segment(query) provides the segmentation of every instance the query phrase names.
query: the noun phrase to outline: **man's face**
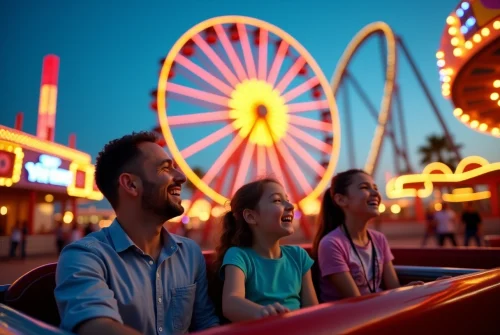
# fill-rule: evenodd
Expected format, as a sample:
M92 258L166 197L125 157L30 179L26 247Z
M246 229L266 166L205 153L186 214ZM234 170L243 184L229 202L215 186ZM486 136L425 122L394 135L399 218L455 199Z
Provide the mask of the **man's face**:
M174 163L168 154L158 145L154 143L146 142L138 146L142 155L139 160L142 172L139 176L141 180L141 205L144 211L148 211L160 217L165 221L183 214L184 209L181 205L181 191L182 185L186 180L185 175L174 167Z

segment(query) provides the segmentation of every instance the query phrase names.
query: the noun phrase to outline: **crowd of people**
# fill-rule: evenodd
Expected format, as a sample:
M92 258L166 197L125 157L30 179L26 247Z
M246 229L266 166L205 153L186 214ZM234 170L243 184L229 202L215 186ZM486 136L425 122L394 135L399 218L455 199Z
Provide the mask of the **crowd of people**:
M382 233L367 228L368 222L379 215L380 194L371 176L361 170L350 170L336 174L323 198L318 230L311 255L299 246L281 245L280 240L294 233L294 207L281 183L273 178L264 178L248 183L237 190L230 202L231 209L223 216L222 229L213 268L208 270L201 249L193 240L170 233L164 228L164 222L183 213L180 194L185 177L162 147L158 146L156 136L148 131L131 134L109 142L97 157L95 175L97 185L116 213L116 218L111 225L67 245L61 253L57 267L55 296L61 319L61 328L81 334L105 333L110 334L171 334L206 329L223 323L257 319L316 305L320 303L358 296L401 287L392 262L393 257L386 238ZM208 294L208 276L221 286L217 294ZM421 285L423 282L413 282L407 285Z
M482 231L481 227L482 219L480 213L476 210L471 202L466 202L464 205L464 209L459 218L454 210L450 209L447 203L441 203L441 210L434 212L428 211L426 215L426 229L424 237L422 241L422 246L426 245L429 238L435 237L437 245L444 246L447 239L454 246L458 246L456 235L459 230L464 230L464 246L469 246L470 240L473 239L478 247L482 245L481 239ZM463 229L460 229L460 224L462 224Z

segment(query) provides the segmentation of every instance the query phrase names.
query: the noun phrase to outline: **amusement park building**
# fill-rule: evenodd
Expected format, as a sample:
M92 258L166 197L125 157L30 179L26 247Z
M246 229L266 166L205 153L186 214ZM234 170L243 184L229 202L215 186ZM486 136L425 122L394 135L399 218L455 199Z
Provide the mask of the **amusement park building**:
M50 55L44 58L44 68L42 78L36 136L22 132L23 114L19 113L16 118L16 123L14 129L0 124L0 235L9 235L14 227L18 224L27 228L29 234L40 234L52 231L55 225L53 216L55 204L59 204L64 215L62 219L66 223L71 223L77 214L78 202L92 200L100 200L104 197L98 190L94 181L94 168L92 164L90 155L75 149L75 136L70 137L70 146L55 143L54 139L57 89L57 80L59 61L57 56Z

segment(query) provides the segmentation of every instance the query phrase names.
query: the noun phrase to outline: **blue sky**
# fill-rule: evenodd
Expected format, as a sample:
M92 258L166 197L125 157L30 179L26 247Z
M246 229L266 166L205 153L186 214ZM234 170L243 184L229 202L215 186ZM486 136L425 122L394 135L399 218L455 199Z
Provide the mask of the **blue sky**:
M149 108L151 90L156 87L159 68L159 59L165 56L178 38L187 30L199 22L214 16L234 14L256 17L276 25L297 39L315 59L329 81L344 49L352 38L363 26L374 21L385 21L404 39L423 74L455 139L464 144L463 155L480 155L490 160L500 160L499 140L479 134L465 127L453 117L451 104L441 97L435 56L447 16L457 4L456 0L386 1L284 1L280 0L226 1L96 1L11 1L0 1L0 124L13 126L16 112L21 111L25 113L24 131L35 133L42 60L45 54L53 53L61 57L56 129L56 142L66 143L70 133L77 133L77 148L89 153L94 157L107 141L135 130L151 129L157 122L157 117ZM417 148L428 134L442 131L405 59L400 55L398 80L401 86L410 150L414 166L418 165ZM353 61L351 70L369 93L371 99L378 107L382 94L382 63L377 41L373 40L364 46ZM357 165L362 166L365 161L375 124L362 104L352 102ZM392 171L390 142L386 141L377 180L382 181L383 172ZM345 127L337 171L348 167ZM179 144L189 143L189 135L181 132L177 135ZM195 163L204 166L204 158Z

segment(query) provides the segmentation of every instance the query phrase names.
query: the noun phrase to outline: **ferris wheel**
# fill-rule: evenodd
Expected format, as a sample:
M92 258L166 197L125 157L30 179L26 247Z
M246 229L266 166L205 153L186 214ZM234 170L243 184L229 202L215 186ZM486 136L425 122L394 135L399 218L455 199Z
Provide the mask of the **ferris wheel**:
M163 62L156 93L156 108L160 125L167 147L176 163L198 190L218 204L224 205L236 190L247 181L263 176L273 175L283 183L292 201L300 206L318 198L329 184L335 170L340 148L340 123L335 99L329 84L316 62L303 46L291 36L279 28L261 20L240 16L223 16L209 19L194 26L178 39ZM193 165L201 163L209 169L201 177L193 171ZM324 164L321 157L330 157Z

